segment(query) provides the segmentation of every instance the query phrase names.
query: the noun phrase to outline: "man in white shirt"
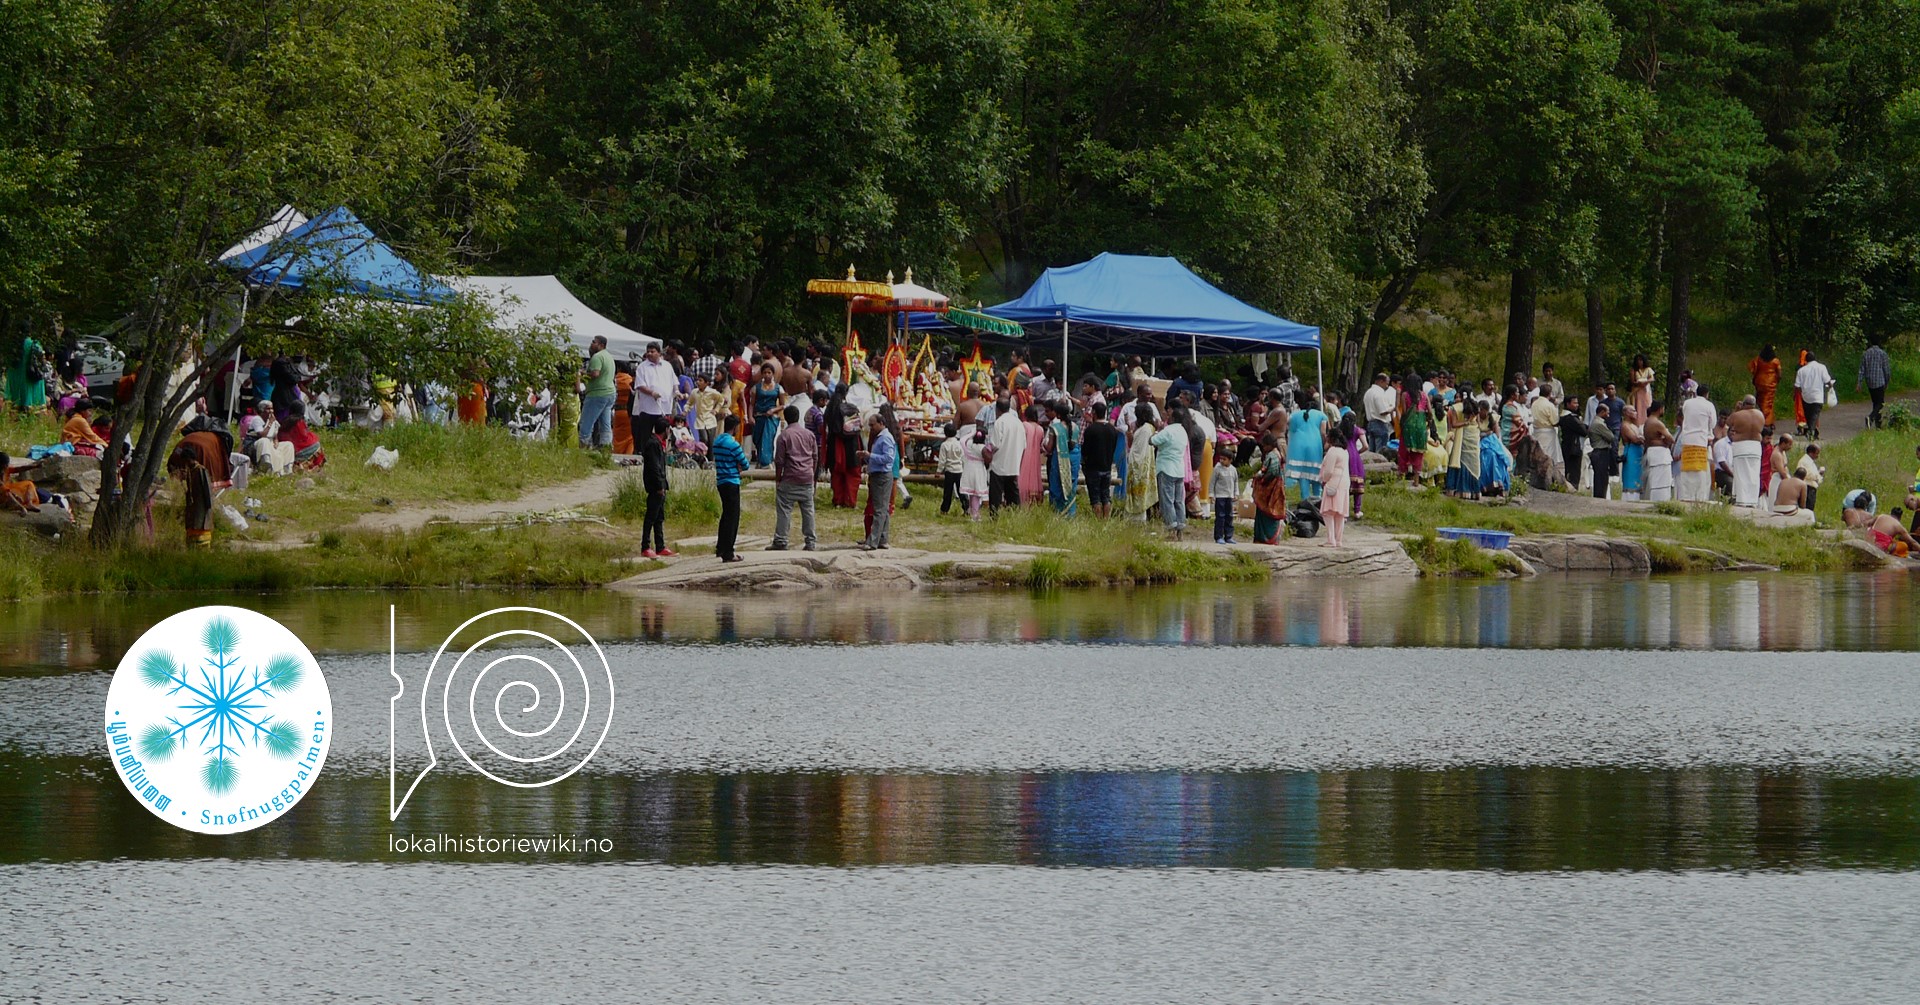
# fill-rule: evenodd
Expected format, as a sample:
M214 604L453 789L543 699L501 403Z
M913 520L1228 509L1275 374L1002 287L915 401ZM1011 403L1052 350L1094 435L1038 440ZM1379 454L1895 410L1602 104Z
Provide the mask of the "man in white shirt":
M1794 380L1794 387L1800 392L1806 416L1809 436L1816 441L1819 437L1818 416L1825 405L1828 388L1834 383L1825 363L1819 362L1811 351L1807 351L1805 363L1797 370Z
M1026 435L1023 422L1013 407L1009 395L1001 394L995 404L997 415L990 429L988 442L993 451L993 456L989 464L989 513L997 512L1003 505L1018 505L1020 500L1018 478L1026 446Z
M1680 454L1680 470L1676 486L1677 500L1685 502L1706 502L1711 498L1712 468L1710 453L1712 433L1718 422L1717 411L1710 401L1689 390L1681 404L1678 443Z
M663 360L659 343L648 344L643 360L636 365L631 406L633 434L637 440L643 435L656 435L665 430L672 407L677 383L677 379L672 366Z
M1557 403L1565 397L1564 385L1556 378L1554 365L1546 362L1543 366L1539 386L1539 391Z
M1384 371L1375 375L1373 383L1362 396L1363 409L1370 448L1374 451L1384 453L1387 442L1391 439L1393 422L1396 410L1396 396L1391 387L1388 375Z

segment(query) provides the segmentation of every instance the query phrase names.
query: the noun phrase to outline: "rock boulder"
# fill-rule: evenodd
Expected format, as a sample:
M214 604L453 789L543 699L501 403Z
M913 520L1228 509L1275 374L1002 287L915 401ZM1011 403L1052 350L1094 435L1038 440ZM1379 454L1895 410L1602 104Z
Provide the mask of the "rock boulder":
M1645 546L1637 542L1592 535L1540 535L1512 539L1508 549L1539 572L1601 572L1641 575L1651 573L1651 557Z

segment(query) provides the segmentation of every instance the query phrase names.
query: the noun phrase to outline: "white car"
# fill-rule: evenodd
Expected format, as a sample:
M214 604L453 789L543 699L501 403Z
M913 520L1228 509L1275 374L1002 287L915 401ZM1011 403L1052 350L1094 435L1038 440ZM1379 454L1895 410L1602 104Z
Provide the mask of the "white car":
M84 335L77 338L77 345L89 386L96 391L101 388L108 387L120 378L125 369L125 355L106 339L100 336Z

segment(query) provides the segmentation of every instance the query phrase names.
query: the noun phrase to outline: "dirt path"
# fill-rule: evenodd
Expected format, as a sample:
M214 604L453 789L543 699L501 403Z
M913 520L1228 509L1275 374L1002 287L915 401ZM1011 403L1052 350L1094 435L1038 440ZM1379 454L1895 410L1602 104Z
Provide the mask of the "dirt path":
M441 503L370 512L363 515L351 526L355 529L381 531L410 531L442 518L456 522L484 522L528 514L575 509L606 502L612 495L622 469L599 470L585 478L557 485L544 486L514 500L464 503Z
M1838 443L1851 439L1865 429L1865 421L1871 410L1871 400L1864 391L1849 394L1843 381L1840 404L1823 410L1820 417L1821 443ZM1908 407L1920 410L1920 390L1889 395L1885 404L1890 407L1896 403L1905 403ZM1791 410L1778 422L1777 427L1781 432L1791 432Z

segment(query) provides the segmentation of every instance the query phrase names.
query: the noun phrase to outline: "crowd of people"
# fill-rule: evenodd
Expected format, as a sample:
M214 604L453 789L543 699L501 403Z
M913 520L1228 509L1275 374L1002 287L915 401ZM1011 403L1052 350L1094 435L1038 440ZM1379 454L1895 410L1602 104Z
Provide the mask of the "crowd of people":
M1369 456L1408 483L1470 501L1513 493L1516 478L1542 490L1581 491L1602 499L1728 503L1780 517L1811 514L1824 478L1818 442L1820 413L1833 378L1810 351L1794 373L1803 427L1792 434L1776 432L1766 415L1766 368L1755 368L1755 391L1723 416L1690 372L1680 375L1680 407L1672 417L1655 397L1661 378L1645 356L1635 356L1624 383L1599 381L1585 397L1569 391L1552 367L1475 387L1446 372L1377 374L1355 402L1305 383L1283 366L1242 397L1230 378L1208 383L1189 365L1167 380L1151 379L1139 358L1111 358L1105 371L1064 382L1055 361L1013 350L987 395L966 387L957 359L940 367L961 404L936 430L905 430L891 403L841 372L840 362L821 346L747 343L722 356L661 345L631 368L596 352L584 372L591 404L581 412L579 442L619 449L624 437L642 436L643 463L710 454L723 486L720 556L735 559L741 469L774 468L777 551L792 546L791 513L801 510L800 547L816 548L812 487L825 480L834 506L865 508L865 548L888 547L890 512L913 501L903 476L909 444L925 441L941 488L941 510L978 518L1012 506L1048 505L1063 513L1157 520L1170 538L1184 538L1190 521L1211 521L1214 542L1238 543L1237 521L1250 516L1254 543L1325 532L1326 545L1343 545L1349 520L1363 520ZM1862 383L1883 398L1888 368L1870 354L1862 364ZM650 552L671 555L655 534ZM646 484L665 487L665 476L648 474Z
M1586 398L1570 392L1551 366L1472 386L1448 371L1376 375L1354 401L1304 382L1284 366L1258 374L1243 396L1231 378L1207 383L1190 364L1159 380L1140 357L1112 357L1101 371L1065 381L1056 362L1013 350L989 387L973 386L956 358L938 365L958 407L931 424L910 413L910 429L865 373L844 373L841 358L821 344L746 341L716 353L656 341L637 359L617 360L597 338L580 370L523 403L540 418L529 423L499 410L501 396L480 383L451 395L371 376L368 421L503 421L523 432L572 431L580 445L638 457L647 494L646 553L671 556L663 531L668 466L711 467L722 499L717 554L734 561L743 475L771 468L776 510L775 551L792 546L791 512L800 510L799 547L816 548L813 485L826 481L832 506L865 509L863 548L888 548L892 511L914 501L904 476L911 451L929 461L941 484L941 511L977 518L1013 506L1048 505L1061 512L1158 521L1170 538L1184 538L1190 521L1211 521L1213 541L1238 544L1237 522L1250 517L1252 542L1272 544L1288 533L1342 545L1349 520L1363 520L1369 457L1409 484L1468 500L1511 494L1517 478L1539 489L1581 491L1602 499L1728 503L1776 516L1810 515L1821 489L1820 420L1836 381L1812 351L1801 349L1792 375L1795 432L1778 432L1772 412L1784 369L1773 346L1765 346L1749 365L1754 390L1723 415L1690 372L1680 374L1677 415L1655 400L1660 378L1645 356L1635 356L1623 383L1597 381ZM319 467L326 458L306 411L331 407L309 360L269 356L228 366L216 383L240 417L232 431L201 403L181 432L215 434L220 443L180 444L167 461L193 498L201 470L218 486L240 466L274 474ZM105 448L112 421L96 413L133 393L131 371L106 396L89 389L73 353L46 354L30 343L21 352L28 384L10 372L9 393L25 385L20 407L60 409L63 449L93 456ZM1895 551L1912 546L1912 526L1885 527L1872 492L1848 493L1847 519ZM1856 385L1872 394L1871 424L1881 422L1891 362L1877 341L1862 358ZM204 540L209 517L188 515L189 538ZM35 506L15 480L9 505Z

